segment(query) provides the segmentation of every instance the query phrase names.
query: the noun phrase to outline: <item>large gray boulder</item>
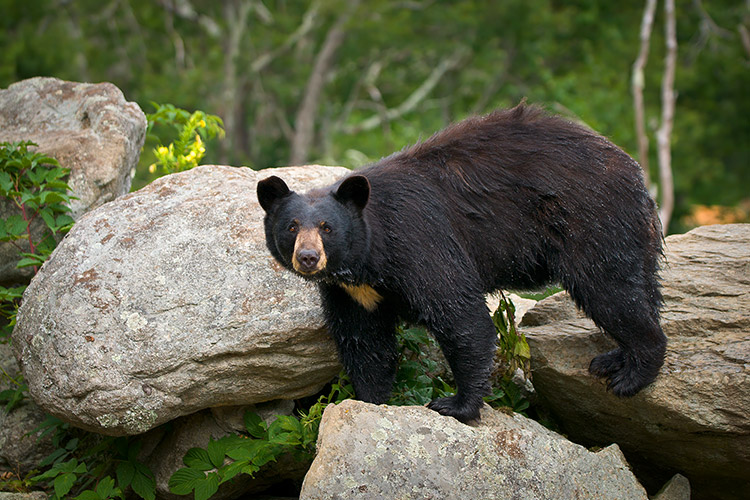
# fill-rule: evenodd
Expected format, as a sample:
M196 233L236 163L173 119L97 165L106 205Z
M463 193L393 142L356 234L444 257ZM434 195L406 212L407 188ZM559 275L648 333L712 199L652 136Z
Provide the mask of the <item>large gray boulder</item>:
M750 224L701 226L686 234L666 238L666 261L662 275L665 304L662 316L662 326L669 339L665 364L655 383L632 398L620 399L607 392L603 382L590 376L586 368L593 357L614 347L613 343L597 330L592 322L581 315L565 293L543 300L527 313L521 325L531 347L533 382L539 397L553 412L571 438L586 445L618 443L642 480L654 489L678 471L688 478L696 498L745 499L750 488L750 309Z
M329 405L323 415L318 442L318 453L303 483L300 500L428 498L450 500L519 498L559 500L574 499L647 500L646 492L635 479L617 446L613 445L594 453L518 414L509 415L486 407L482 410L480 426L472 427L423 407L389 407L348 400L336 405Z
M242 168L206 166L159 179L145 188L107 204L82 217L44 265L26 291L13 335L13 346L33 398L46 411L77 426L109 435L140 434L162 423L209 407L251 404L277 399L293 399L315 393L340 370L334 345L324 329L316 287L280 267L266 249L262 222L263 214L255 195L257 181L271 173ZM295 167L273 170L298 189L329 184L348 170L338 167Z
M0 89L0 142L29 140L39 144L38 150L57 159L62 166L72 170L68 181L73 195L79 198L70 203L72 218L77 219L84 213L130 191L131 172L136 166L144 141L147 122L144 114L136 103L126 101L121 91L110 83L91 84L63 81L55 78L37 77L12 84L6 89ZM0 245L0 282L29 281L31 269L19 270L14 268L18 258L18 250L7 242ZM17 209L3 202L0 206L0 218L6 218Z

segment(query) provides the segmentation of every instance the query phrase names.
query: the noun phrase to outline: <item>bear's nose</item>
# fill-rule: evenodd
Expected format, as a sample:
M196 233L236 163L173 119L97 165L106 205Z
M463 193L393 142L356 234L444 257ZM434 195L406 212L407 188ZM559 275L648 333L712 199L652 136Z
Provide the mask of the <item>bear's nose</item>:
M317 251L312 249L303 249L298 251L297 255L297 259L301 265L303 271L313 271L318 263L320 259L320 257Z

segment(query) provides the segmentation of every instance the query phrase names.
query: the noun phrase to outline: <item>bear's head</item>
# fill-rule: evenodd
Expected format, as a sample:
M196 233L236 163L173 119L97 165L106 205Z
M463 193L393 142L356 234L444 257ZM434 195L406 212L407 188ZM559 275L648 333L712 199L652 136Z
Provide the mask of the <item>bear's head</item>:
M369 244L369 233L362 213L369 200L370 184L366 177L354 174L325 190L317 190L303 195L292 192L281 178L272 176L259 182L257 188L258 201L266 213L264 222L267 246L274 257L287 268L306 278L315 280L332 278L345 279L352 276L354 265L362 262L363 253Z

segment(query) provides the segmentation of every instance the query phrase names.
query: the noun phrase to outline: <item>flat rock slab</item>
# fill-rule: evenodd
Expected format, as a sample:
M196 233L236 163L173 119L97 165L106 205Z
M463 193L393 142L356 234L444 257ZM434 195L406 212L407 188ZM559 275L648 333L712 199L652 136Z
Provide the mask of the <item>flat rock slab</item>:
M0 142L29 140L39 144L37 150L57 159L62 166L71 170L68 181L73 195L79 199L70 202L71 214L75 220L86 212L130 191L132 169L136 167L144 141L147 123L144 113L136 103L126 101L121 91L111 83L93 84L63 81L55 78L37 77L12 84L6 89L0 89ZM0 282L29 278L29 270L15 270L17 250L8 243L0 245ZM0 204L0 217L7 217L13 208Z
M615 347L591 322L578 313L567 295L562 293L541 301L527 313L521 325L530 345L534 388L572 439L588 445L618 443L645 481L651 475L651 486L659 485L677 471L688 478L696 498L745 499L750 488L750 300L750 224L703 226L683 235L669 236L666 240L666 263L661 277L665 302L661 324L669 339L665 364L656 382L632 398L620 399L607 392L603 382L590 376L587 367L592 357Z
M27 288L13 335L13 347L33 399L46 411L84 429L111 435L138 434L182 415L217 406L252 404L275 399L293 399L313 394L340 371L334 344L325 331L316 287L280 267L266 249L261 210L255 195L257 181L272 174L283 176L296 189L327 185L348 171L339 167L297 167L258 172L245 168L206 166L158 179L145 188L92 211L79 220Z
M594 453L518 414L509 415L486 407L482 410L480 426L472 427L423 407L388 407L348 400L326 407L321 424L317 455L303 483L300 500L345 499L396 499L429 498L445 500L494 499L564 500L569 499L647 499L646 491L636 481L616 444Z

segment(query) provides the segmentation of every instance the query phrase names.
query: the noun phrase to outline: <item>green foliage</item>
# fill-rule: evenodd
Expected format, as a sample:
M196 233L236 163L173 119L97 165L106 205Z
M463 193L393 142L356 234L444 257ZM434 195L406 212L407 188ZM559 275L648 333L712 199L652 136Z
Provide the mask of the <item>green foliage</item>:
M522 393L518 386L511 379L502 379L500 382L500 387L493 387L492 393L484 398L487 403L496 408L510 408L515 412L526 416L525 411L530 407L530 402Z
M398 368L391 398L389 404L398 406L409 405L424 405L437 398L453 395L456 390L437 374L440 370L438 363L431 356L429 351L436 352L438 348L434 340L423 327L407 327L400 324L397 328L397 336L400 347L400 355Z
M257 413L247 412L244 417L246 433L227 436L217 440L210 439L206 448L191 448L183 458L184 467L174 473L168 483L171 492L180 495L194 494L195 500L206 500L218 491L220 485L235 478L239 474L246 474L252 476L268 463L276 461L281 455L290 454L298 460L311 460L314 455L320 420L326 405L333 403L338 403L353 396L353 390L342 373L338 382L333 384L328 395L321 396L315 404L306 412L301 412L299 417L279 415L268 425Z
M504 379L509 379L518 368L522 369L525 375L530 372L530 350L524 334L518 332L515 325L515 305L500 292L499 306L493 314L492 319L498 334L498 349L496 359L498 365L497 369L502 370Z
M159 140L159 146L152 151L156 160L149 168L149 172L154 174L159 166L163 174L168 174L188 170L197 166L206 154L204 142L217 136L224 137L223 121L218 116L206 114L205 112L198 110L191 113L183 109L177 108L171 104L163 104L151 103L157 109L154 113L147 115L148 123L147 135L151 138L156 138L152 133L153 126L171 127L176 134L175 140L166 146Z
M34 273L56 246L56 238L69 230L74 220L66 213L70 211L67 205L74 197L67 194L70 188L64 180L70 170L61 167L56 159L37 152L29 151L29 147L38 146L29 140L11 143L6 142L0 143L0 197L8 199L19 212L0 220L0 242L10 242L20 250L23 258L17 263L17 267L34 267ZM38 218L44 222L45 229L40 237L35 236L32 230L32 225ZM19 243L25 241L25 246Z
M16 323L16 315L18 306L26 286L11 287L7 288L0 285L0 343L7 343L13 328Z
M397 330L397 336L400 347L400 359L392 396L388 404L400 406L405 405L424 405L437 398L451 396L456 392L454 387L438 374L447 368L441 366L431 357L439 348L436 342L424 328L399 326ZM517 368L522 368L527 373L529 368L529 348L524 335L517 332L513 319L514 307L512 302L501 295L499 307L492 316L498 335L498 350L496 355L497 371L501 376L494 376L495 387L490 395L484 400L494 407L507 407L517 412L522 413L529 408L529 402L510 378Z
M6 403L2 410L3 412L9 413L22 401L28 388L23 379L23 375L19 373L15 378L8 374L2 366L0 366L1 375L0 380L7 380L12 384L12 388L0 391L0 404Z
M122 498L130 491L139 497L148 500L155 500L155 482L153 474L146 466L137 459L141 444L140 437L106 437L72 428L67 424L55 417L49 416L39 427L30 433L40 439L48 435L52 435L53 452L39 463L39 468L47 470L29 478L29 486L53 491L52 499L72 498L84 500L100 500Z
M73 197L68 194L69 187L64 179L70 171L61 167L56 159L30 150L35 144L29 141L0 143L0 198L9 201L9 214L5 219L0 218L0 242L8 242L20 250L21 258L16 264L16 268L33 267L35 273L52 252L60 236L69 230L73 223L67 204ZM0 286L0 342L8 342L16 320L17 309L26 286L8 287ZM9 412L22 401L27 388L20 375L15 379L3 370L0 379L9 381L13 387L0 392L0 403L5 403L4 411ZM41 234L33 228L37 220L42 220L44 224Z

